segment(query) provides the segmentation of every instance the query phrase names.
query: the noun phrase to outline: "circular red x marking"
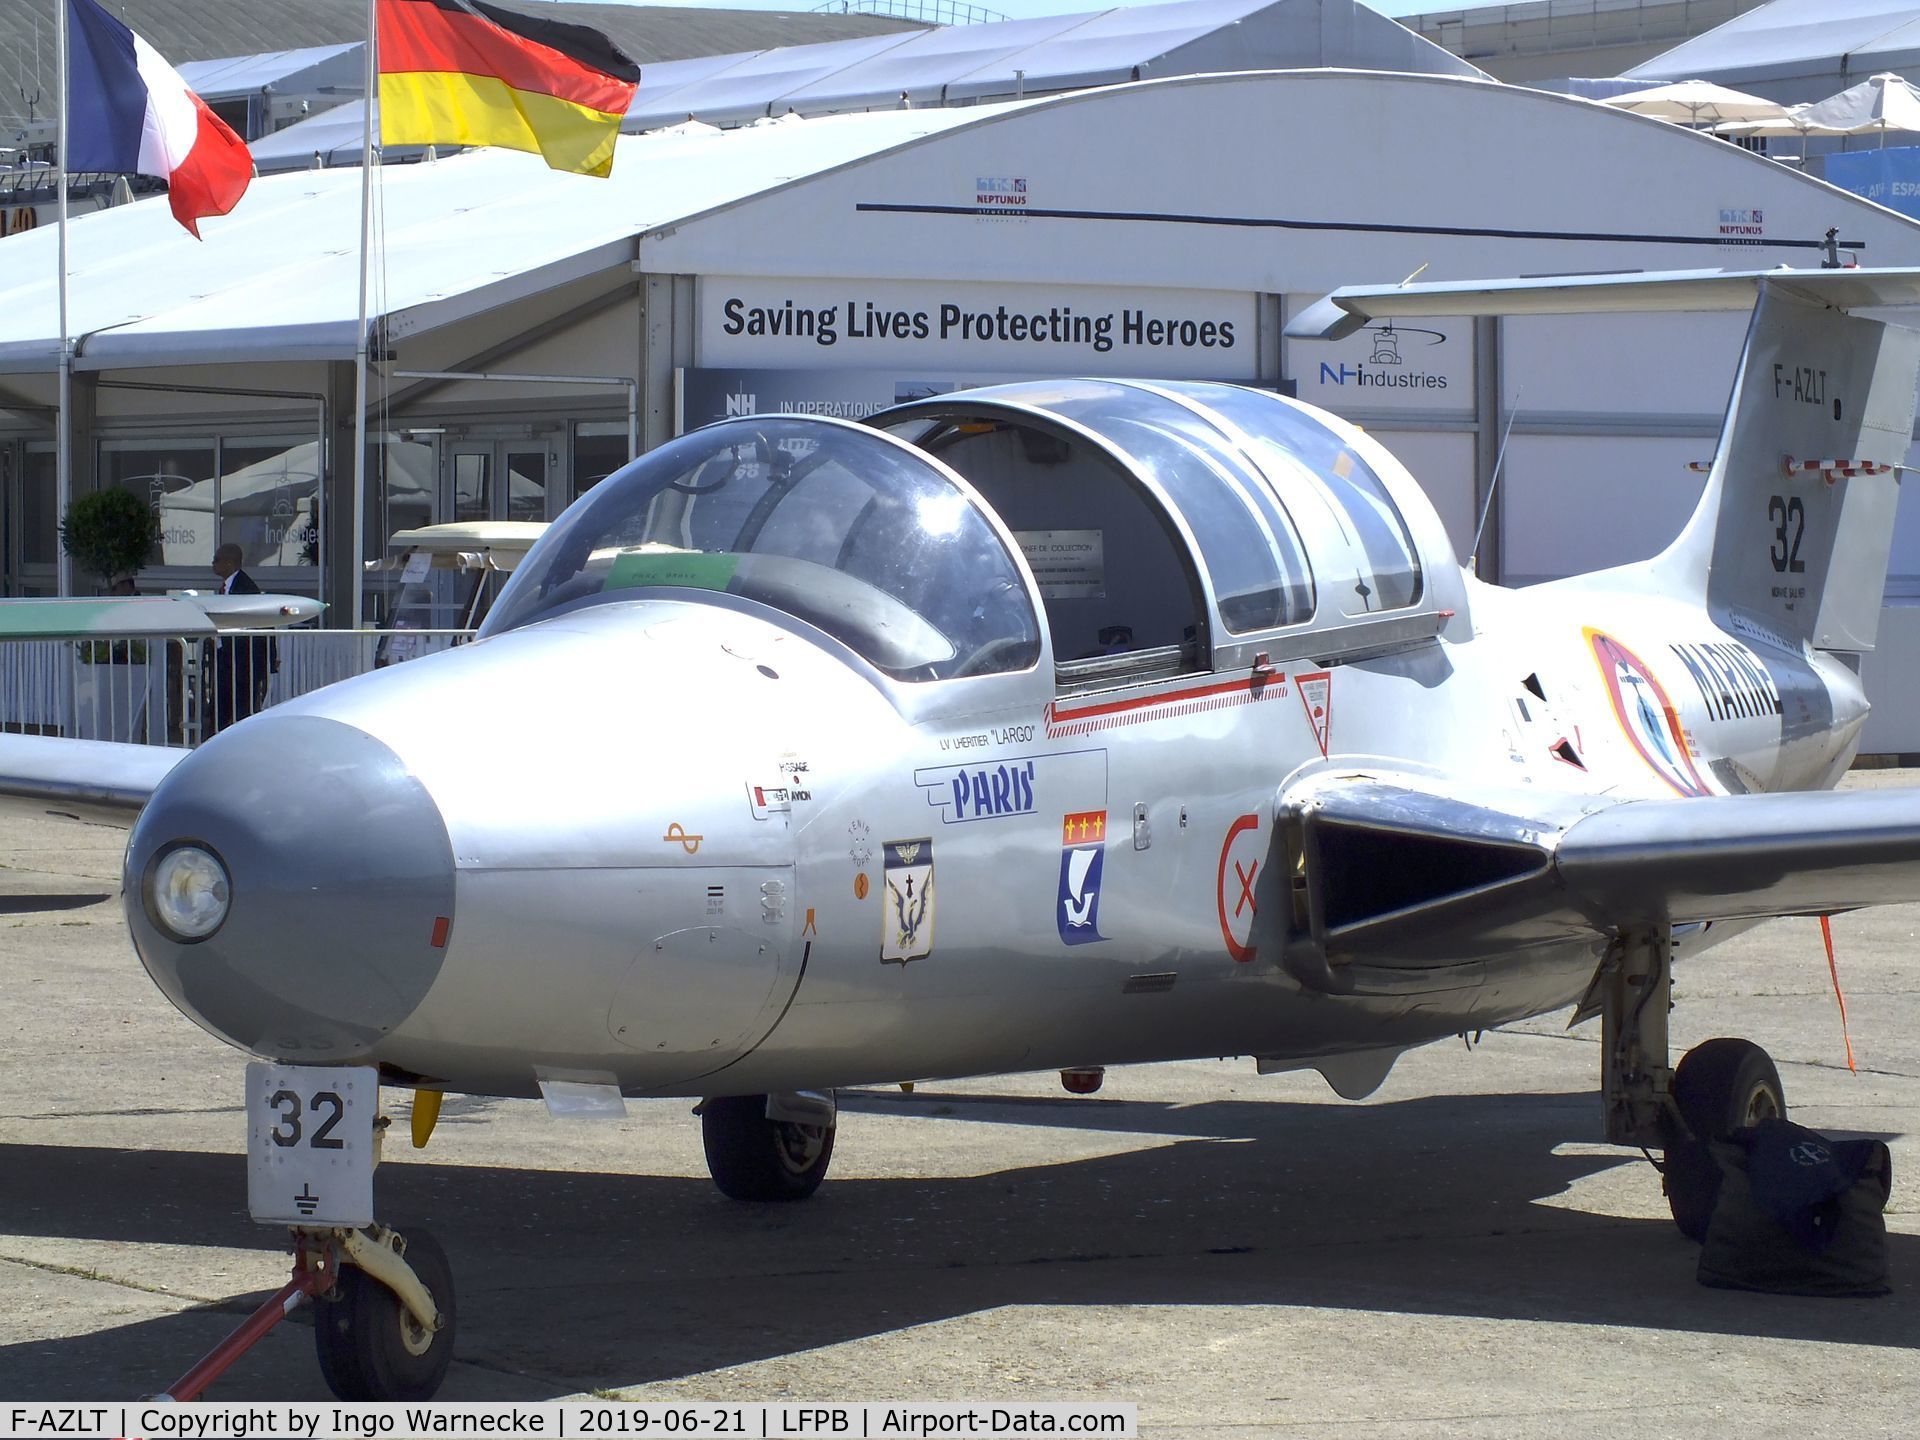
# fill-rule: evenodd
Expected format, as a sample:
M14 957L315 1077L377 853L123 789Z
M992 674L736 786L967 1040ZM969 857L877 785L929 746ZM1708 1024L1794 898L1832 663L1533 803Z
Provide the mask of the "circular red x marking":
M1217 912L1226 949L1235 961L1244 963L1252 960L1255 954L1252 933L1257 907L1255 888L1258 872L1264 858L1264 838L1257 813L1239 816L1228 829L1222 847L1217 874L1216 891ZM1238 891L1229 910L1228 870L1230 862Z

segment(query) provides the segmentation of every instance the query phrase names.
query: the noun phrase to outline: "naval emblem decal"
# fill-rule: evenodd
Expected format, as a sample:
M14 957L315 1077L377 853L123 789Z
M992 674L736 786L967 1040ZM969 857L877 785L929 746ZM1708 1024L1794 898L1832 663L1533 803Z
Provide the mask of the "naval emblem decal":
M934 875L931 837L885 842L883 849L884 890L882 897L882 963L903 963L930 955L933 947L934 907Z

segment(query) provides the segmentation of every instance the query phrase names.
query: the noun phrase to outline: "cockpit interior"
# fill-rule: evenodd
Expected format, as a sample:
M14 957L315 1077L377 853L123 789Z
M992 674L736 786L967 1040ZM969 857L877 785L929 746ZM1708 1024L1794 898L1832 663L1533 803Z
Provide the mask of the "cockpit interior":
M486 623L494 634L578 608L667 590L717 593L769 606L825 632L891 679L918 683L1031 670L1048 654L1062 694L1205 672L1296 637L1317 636L1320 652L1384 633L1430 636L1438 627L1430 576L1453 558L1431 507L1389 455L1343 423L1272 393L1222 384L1064 380L1004 385L926 398L885 411L866 424L772 415L723 421L679 437L612 475L559 520L527 558Z

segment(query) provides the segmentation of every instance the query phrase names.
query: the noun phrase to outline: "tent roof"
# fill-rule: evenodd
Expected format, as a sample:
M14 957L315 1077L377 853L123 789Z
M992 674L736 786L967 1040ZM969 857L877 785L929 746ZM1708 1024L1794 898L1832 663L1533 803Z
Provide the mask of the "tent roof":
M322 83L337 83L342 79L350 80L356 92L360 86L360 46L351 42L221 59L181 62L176 67L189 88L204 99L211 101L258 93L270 85L283 88L318 71L312 78Z
M1625 72L1628 77L1652 83L1698 77L1737 79L1743 75L1788 75L1841 69L1861 74L1874 70L1900 68L1903 57L1920 57L1920 13L1903 0L1772 0Z
M1175 0L1171 3L971 25L920 29L819 43L661 61L646 65L624 128L635 132L683 122L691 115L712 123L736 124L789 110L811 115L895 107L902 92L917 106L1043 94L1143 78L1271 68L1351 68L1485 78L1479 70L1354 0ZM360 150L358 121L335 120L317 143L302 133L314 120L281 132L254 147L262 169L309 162L315 150L350 161Z
M250 143L257 170L263 175L281 170L310 168L317 153L325 166L358 163L362 155L364 128L361 104L357 102L330 107ZM393 152L395 158L416 153L419 147L406 147Z
M645 72L629 114L628 129L649 128L694 116L727 124L791 109L812 114L896 104L902 92L916 105L1051 92L1144 78L1245 69L1339 67L1484 78L1478 69L1354 0L1176 0L1172 3L915 31L909 34L796 47L651 68Z
M854 115L725 132L621 137L610 180L550 171L537 156L489 149L381 171L383 252L374 277L393 336L422 332L631 260L637 235L930 134L992 118L1003 106ZM71 328L80 370L152 365L347 358L354 352L360 171L356 168L261 175L231 215L202 221L203 242L190 237L161 197L79 216L69 227ZM49 226L7 238L8 267L0 275L0 371L45 371L57 353L56 228ZM459 238L449 240L449 220L458 216Z
M109 9L177 68L184 62L282 53L291 50L359 43L365 39L367 0L110 0ZM557 3L553 0L514 0L511 7L534 13L545 11L607 31L641 65L666 59L738 51L758 46L803 44L830 39L918 30L913 22L871 14L790 12L614 3ZM0 122L25 120L24 95L52 96L55 89L55 0L9 0L0 7Z
M1169 3L1068 15L927 29L648 63L623 128L632 133L682 123L690 116L728 126L787 112L816 115L896 107L903 92L915 107L1033 96L1132 80L1251 69L1348 68L1486 78L1473 66L1354 0L1175 0ZM329 163L356 163L361 147L357 110L351 116L316 116L254 144L255 161L263 171L309 165L316 151Z

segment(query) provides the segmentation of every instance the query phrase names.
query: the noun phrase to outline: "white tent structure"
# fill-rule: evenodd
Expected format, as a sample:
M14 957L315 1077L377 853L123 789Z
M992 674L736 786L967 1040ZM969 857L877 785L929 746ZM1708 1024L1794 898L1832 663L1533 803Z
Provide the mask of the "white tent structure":
M1269 67L1335 67L1479 77L1478 69L1354 0L1177 0L1171 3L962 26L731 56L658 65L646 69L629 114L629 128L649 128L691 116L728 125L791 110L808 115L872 109L982 103L1156 77Z
M351 97L356 99L363 84L363 45L350 43L278 51L230 58L183 62L178 68L187 85L249 141L314 110L326 110Z
M1629 70L1625 76L1652 85L1698 77L1760 93L1785 103L1816 101L1856 82L1864 74L1885 71L1920 73L1920 9L1908 0L1772 0Z
M976 105L1151 78L1273 68L1341 68L1485 78L1477 68L1355 0L1177 0L1167 3L1027 19L921 29L843 40L646 64L623 129L633 134L695 120L728 127L792 113L814 116L878 110ZM290 127L253 147L261 171L324 165L357 163L362 147L358 108L350 106Z
M298 169L358 166L364 147L363 107L357 102L331 107L251 143L250 147L258 173L264 174ZM424 146L397 146L385 148L384 158L390 161L413 160L424 154ZM374 100L374 114L378 116L378 100Z
M1515 582L1640 558L1670 540L1698 492L1689 464L1712 454L1744 325L1715 315L1442 321L1315 346L1284 339L1285 317L1339 284L1523 274L1818 264L1829 228L1862 264L1920 264L1920 225L1707 135L1581 100L1466 78L1315 69L1180 76L1001 104L876 111L733 129L622 136L610 180L561 174L518 152L481 150L383 171L371 393L367 557L394 528L538 503L549 516L627 457L630 415L648 447L717 415L778 411L862 418L898 398L999 378L1084 374L1227 380L1284 388L1359 422L1414 469L1465 553L1511 425L1481 564ZM296 473L318 434L327 568L269 565L260 583L321 591L337 613L359 575L351 535L359 173L321 170L262 176L233 214L206 222L197 243L151 200L85 217L70 228L78 487L119 474L165 473L164 459L191 444L204 462L190 474L232 476L277 450ZM12 236L0 285L0 445L23 548L5 583L20 592L47 587L56 550L51 504L51 402L58 385L54 237L48 230ZM281 482L269 464L213 492L215 526L243 529ZM1920 692L1920 635L1890 629L1889 666ZM1920 530L1896 539L1894 580L1920 598ZM1895 693L1874 720L1920 732L1920 694ZM1885 749L1920 750L1919 733L1876 740Z

